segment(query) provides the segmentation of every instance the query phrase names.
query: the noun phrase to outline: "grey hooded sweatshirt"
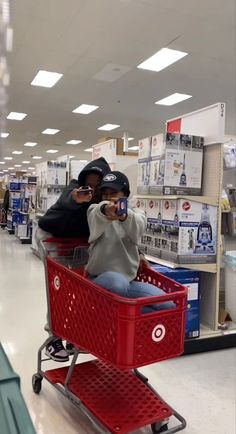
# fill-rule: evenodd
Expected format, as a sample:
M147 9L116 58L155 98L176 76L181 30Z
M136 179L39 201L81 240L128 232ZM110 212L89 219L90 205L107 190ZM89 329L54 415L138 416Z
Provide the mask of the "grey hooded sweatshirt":
M142 211L135 209L128 209L128 217L124 222L118 221L109 221L101 211L102 205L110 202L102 201L99 205L93 204L89 207L87 212L90 235L89 239L90 247L90 253L87 268L89 275L93 276L97 276L107 271L113 271L121 273L130 281L135 279L139 265L138 243L146 228L146 218Z

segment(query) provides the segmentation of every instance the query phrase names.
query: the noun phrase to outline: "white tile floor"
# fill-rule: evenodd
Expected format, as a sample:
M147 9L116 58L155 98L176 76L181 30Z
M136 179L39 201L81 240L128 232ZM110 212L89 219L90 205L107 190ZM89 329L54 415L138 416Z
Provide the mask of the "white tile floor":
M41 394L37 397L33 392L31 386L31 375L35 372L37 349L46 336L43 330L46 307L43 264L31 253L30 246L19 244L13 235L9 235L6 231L0 229L0 339L15 370L21 377L22 391L38 434L92 434L97 432L92 423L69 402L49 385L44 380ZM143 368L142 372L150 379L161 395L187 419L188 425L184 434L232 434L236 433L235 420L236 370L236 353L234 349L226 350L179 358ZM136 434L147 434L151 432L149 428L137 431Z

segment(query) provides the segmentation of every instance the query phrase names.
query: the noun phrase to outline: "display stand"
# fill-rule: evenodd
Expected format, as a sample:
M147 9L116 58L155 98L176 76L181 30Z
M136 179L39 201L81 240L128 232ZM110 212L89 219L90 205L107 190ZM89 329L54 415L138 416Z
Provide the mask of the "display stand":
M202 192L202 196L186 196L187 199L209 204L217 206L217 251L215 264L176 264L156 258L148 257L151 261L173 268L182 267L201 271L201 322L202 326L201 330L200 337L186 341L185 348L186 354L191 353L233 346L236 346L236 327L233 325L232 329L223 331L218 329L219 317L220 272L221 264L221 247L220 243L221 237L221 199L223 183L223 149L225 114L225 104L220 103L166 122L173 125L173 133L178 133L202 136L205 138ZM165 198L165 196L138 195L137 198Z

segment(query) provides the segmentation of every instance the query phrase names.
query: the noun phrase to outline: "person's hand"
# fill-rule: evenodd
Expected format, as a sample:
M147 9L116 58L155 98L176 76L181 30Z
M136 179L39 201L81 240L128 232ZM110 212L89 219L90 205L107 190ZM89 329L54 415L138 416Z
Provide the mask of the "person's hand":
M144 254L143 253L139 253L139 264L138 273L141 273L142 272L144 267L151 268L149 263Z
M93 196L92 191L87 192L83 191L81 191L82 189L82 187L81 187L77 189L73 189L72 194L72 199L78 204L87 203L91 201Z
M116 214L117 208L117 206L115 202L114 201L110 201L104 208L104 213L108 220L119 220L119 216Z

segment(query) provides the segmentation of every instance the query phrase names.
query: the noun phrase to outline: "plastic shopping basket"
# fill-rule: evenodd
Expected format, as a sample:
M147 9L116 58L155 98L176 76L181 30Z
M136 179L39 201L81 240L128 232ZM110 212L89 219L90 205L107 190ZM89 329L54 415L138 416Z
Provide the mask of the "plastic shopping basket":
M84 260L87 253L86 244L78 241L73 241L50 240L47 247L46 271L51 330L54 335L66 340L98 357L98 358L119 368L135 368L177 356L183 353L184 344L185 318L187 294L187 289L180 284L149 268L145 268L142 274L138 276L138 280L151 283L165 290L165 295L146 298L129 299L117 296L102 288L83 276L83 269L81 261L76 264L74 260L74 253L79 250L85 251ZM143 314L141 309L145 306L167 301L173 301L176 307L168 310L155 311L151 313Z

